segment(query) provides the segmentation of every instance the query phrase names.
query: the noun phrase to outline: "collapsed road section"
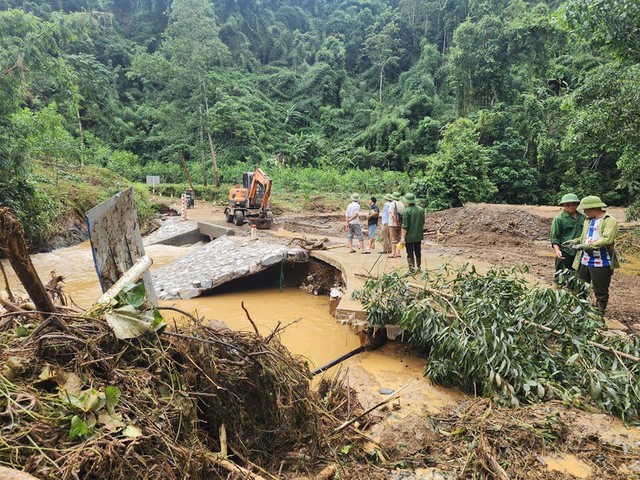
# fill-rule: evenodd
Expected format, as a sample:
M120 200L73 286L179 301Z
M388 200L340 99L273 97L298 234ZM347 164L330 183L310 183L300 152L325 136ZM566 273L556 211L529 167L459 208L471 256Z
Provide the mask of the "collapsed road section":
M309 260L309 255L307 251L301 248L282 245L265 242L255 238L234 238L224 236L207 244L202 248L167 266L156 271L153 275L154 284L159 298L163 300L195 298L227 282L253 274L257 273L282 262L291 263L305 262Z

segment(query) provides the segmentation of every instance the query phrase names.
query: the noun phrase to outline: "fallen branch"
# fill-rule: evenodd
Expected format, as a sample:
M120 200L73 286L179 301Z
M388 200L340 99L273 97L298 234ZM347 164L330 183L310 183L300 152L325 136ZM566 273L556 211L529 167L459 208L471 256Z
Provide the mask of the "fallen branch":
M257 326L251 317L249 313L244 304L244 301L241 301L241 306L245 313L247 318L251 324L253 328L256 335L260 336L260 334Z
M603 344L587 340L585 343L589 345L638 363L640 363L640 357L635 356L612 348ZM430 288L426 286L408 282L407 285L413 289L426 291L437 295L449 300L453 299L453 295ZM523 323L534 327L542 331L553 334L559 337L563 337L563 333L532 321L522 319L518 319ZM355 276L358 277L377 280L377 276L368 274L356 273ZM456 317L460 318L454 308L454 310ZM447 303L453 308L449 301Z
M0 261L0 270L2 273L5 285L5 289L7 294L10 301L14 301L14 297L10 287L7 275L3 264Z
M338 427L333 430L333 433L337 433L343 430L371 412L397 398L399 398L400 394L409 387L414 388L418 385L419 381L414 380L407 383L400 388L396 391L386 397L380 402L371 407L365 411L361 414L357 416L352 419L345 422Z
M24 230L20 221L7 207L0 208L0 253L4 254L8 259L18 278L40 312L44 312L43 315L46 318L51 312L55 312L55 307L52 300L48 294L37 273L31 261L26 243L24 239Z
M479 440L478 449L479 452L488 463L492 473L500 480L510 480L510 478L504 469L503 469L494 456L492 447L483 435L481 435Z

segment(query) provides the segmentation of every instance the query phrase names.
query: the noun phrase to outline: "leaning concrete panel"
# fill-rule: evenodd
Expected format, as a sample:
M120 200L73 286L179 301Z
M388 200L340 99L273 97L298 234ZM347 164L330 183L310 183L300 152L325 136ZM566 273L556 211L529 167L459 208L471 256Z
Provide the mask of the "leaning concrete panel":
M133 188L130 187L90 210L86 213L86 218L95 266L103 292L112 286L138 259L142 258L145 254L138 221ZM157 306L157 297L152 282L150 274L147 270L143 278L149 300Z

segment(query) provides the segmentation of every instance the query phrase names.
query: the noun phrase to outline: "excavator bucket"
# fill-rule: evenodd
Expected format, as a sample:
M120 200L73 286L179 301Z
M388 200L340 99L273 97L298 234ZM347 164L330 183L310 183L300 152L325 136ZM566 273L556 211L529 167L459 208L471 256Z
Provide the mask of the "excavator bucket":
M256 226L256 228L261 229L270 229L273 223L273 214L269 210L265 212L261 212L257 217L249 217L248 219L251 224Z

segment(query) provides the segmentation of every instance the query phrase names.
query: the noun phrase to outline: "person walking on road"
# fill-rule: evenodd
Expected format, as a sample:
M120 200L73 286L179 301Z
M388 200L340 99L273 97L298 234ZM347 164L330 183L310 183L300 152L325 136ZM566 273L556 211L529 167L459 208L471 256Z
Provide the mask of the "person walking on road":
M381 235L382 239L383 254L387 254L391 253L391 246L389 224L389 210L393 199L390 193L383 196L385 201L381 215L382 225Z
M411 193L407 193L404 197L404 201L407 205L403 212L402 223L402 232L399 245L406 245L409 270L410 274L416 271L421 272L421 244L424 237L425 211L420 207L416 205L415 195Z
M397 247L401 237L402 218L404 209L403 205L400 201L400 192L392 192L392 201L389 210L389 228L391 247L391 255L387 258L400 258L401 256Z
M379 218L380 214L380 210L377 204L377 200L375 196L371 196L369 202L369 210L367 218L368 231L369 241L369 246L368 251L374 251L375 249L376 232Z
M358 238L360 250L362 254L371 253L364 250L364 239L359 216L360 212L359 196L356 192L351 195L351 202L348 206L345 213L345 218L348 230L348 247L350 253L355 253L353 246L353 240L354 236Z
M591 283L596 299L597 306L604 316L608 304L609 296L609 288L614 269L620 267L615 250L615 241L618 234L618 221L603 209L607 207L598 196L587 196L582 199L578 208L583 210L587 218L584 223L581 236L565 242L564 246L569 246L578 252L583 251L576 255L573 266L577 271L578 277L587 283Z
M574 270L573 265L576 253L575 249L562 245L569 240L579 237L581 233L586 217L583 213L577 211L580 200L574 193L564 194L559 203L563 209L553 220L551 225L550 238L552 247L556 256L555 263L555 277L556 282L558 273L565 269Z

